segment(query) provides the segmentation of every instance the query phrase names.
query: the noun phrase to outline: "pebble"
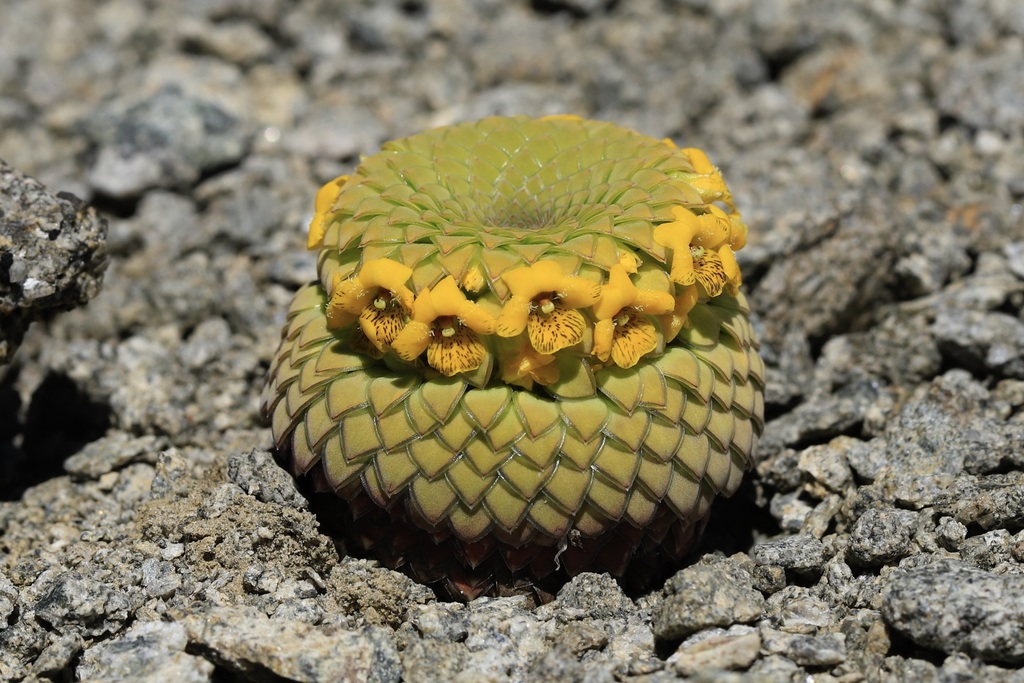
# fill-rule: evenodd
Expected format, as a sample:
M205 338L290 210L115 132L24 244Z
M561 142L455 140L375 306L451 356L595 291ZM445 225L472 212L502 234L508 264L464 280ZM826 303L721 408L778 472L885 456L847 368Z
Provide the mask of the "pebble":
M940 560L914 569L894 572L888 579L882 602L882 614L888 625L918 645L949 654L962 652L990 663L1018 665L1024 662L1024 633L1019 626L1024 620L1024 576L1019 574L999 575L973 568L955 560Z
M95 637L116 632L128 617L131 603L127 595L94 579L75 572L69 572L58 577L53 585L33 606L35 616L61 633L78 632L85 636Z
M704 558L697 564L679 572L665 584L663 601L652 615L652 627L657 640L678 640L709 627L728 627L734 624L750 623L761 617L765 603L762 594L753 588L753 576L734 559L710 556Z
M842 633L832 633L813 635L792 634L763 627L760 630L763 650L769 654L781 654L800 666L817 667L825 667L834 666L843 662L847 657L845 637Z
M230 109L219 102L192 94L175 85L167 85L146 98L128 95L108 103L91 123L91 136L99 150L89 174L90 185L97 192L118 199L133 199L149 188L179 188L195 182L204 171L238 162L244 154L247 140L239 119Z
M0 367L10 362L30 322L84 304L98 294L107 262L106 236L108 223L94 210L73 194L53 191L0 158L0 315Z
M180 623L138 622L118 636L90 648L83 656L77 670L81 680L107 679L153 683L171 680L186 683L204 683L213 680L215 665L202 657L187 654L185 649L189 642L185 627Z
M319 629L300 622L271 619L255 610L239 608L217 608L207 614L188 616L182 622L190 643L207 651L220 661L229 662L234 673L247 678L277 676L296 681L345 680L364 680L370 683L398 682L401 677L401 662L392 638L382 628L368 627L356 631Z
M676 652L669 658L667 663L674 668L677 673L683 676L696 676L707 671L738 671L748 668L756 659L760 653L762 644L760 635L757 629L747 626L733 626L726 630L718 629L710 629L699 633L682 642Z
M826 560L826 550L821 541L811 535L800 534L761 543L753 547L752 558L757 565L774 565L801 573L820 573Z
M893 563L903 558L911 551L910 546L917 514L906 510L884 509L869 509L857 519L851 531L849 544L847 548L847 558L851 564L862 566L876 566Z

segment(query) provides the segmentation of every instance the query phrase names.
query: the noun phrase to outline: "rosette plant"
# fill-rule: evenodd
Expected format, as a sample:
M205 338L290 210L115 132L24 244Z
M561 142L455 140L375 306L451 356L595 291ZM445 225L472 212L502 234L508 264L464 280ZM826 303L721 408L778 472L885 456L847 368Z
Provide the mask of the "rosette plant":
M387 564L466 599L494 589L592 569L622 576L630 567L677 561L701 532L715 496L736 491L762 430L764 373L734 253L746 242L746 229L722 176L703 153L602 122L562 117L497 117L445 127L387 143L351 173L326 183L317 196L307 245L318 252L318 279L295 294L267 382L261 407L288 468L318 490L335 494L348 537Z

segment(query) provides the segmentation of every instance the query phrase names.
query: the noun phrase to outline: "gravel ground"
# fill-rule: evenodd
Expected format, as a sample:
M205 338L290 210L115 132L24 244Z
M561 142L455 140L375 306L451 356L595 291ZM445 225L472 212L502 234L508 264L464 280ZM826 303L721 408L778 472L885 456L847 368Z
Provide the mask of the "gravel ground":
M0 155L12 168L92 203L109 221L104 290L86 306L32 326L0 382L0 680L601 681L1024 681L1024 4L1010 0L424 0L380 1L190 0L182 5L131 0L7 0L0 11ZM257 399L291 292L314 276L313 256L302 249L315 189L389 138L489 114L562 112L604 119L705 149L721 167L750 226L750 243L739 255L769 370L767 425L756 468L735 498L717 503L701 555L651 594L627 595L607 575L580 575L543 606L519 596L449 604L405 577L339 552L268 452L270 433L258 420Z

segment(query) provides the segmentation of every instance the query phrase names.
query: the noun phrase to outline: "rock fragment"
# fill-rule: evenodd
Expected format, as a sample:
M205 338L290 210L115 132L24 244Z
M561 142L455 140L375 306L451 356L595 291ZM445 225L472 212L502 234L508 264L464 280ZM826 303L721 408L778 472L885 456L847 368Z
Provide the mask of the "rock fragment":
M84 304L98 294L107 262L106 238L107 222L77 197L69 193L52 193L38 181L21 173L0 158L0 365L10 361L30 322L48 317L58 311L71 309Z

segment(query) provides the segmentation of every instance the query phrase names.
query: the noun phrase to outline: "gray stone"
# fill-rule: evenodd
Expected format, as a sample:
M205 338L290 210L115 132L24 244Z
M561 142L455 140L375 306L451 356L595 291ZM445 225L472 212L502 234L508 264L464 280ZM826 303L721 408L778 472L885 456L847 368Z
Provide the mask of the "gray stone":
M842 633L830 633L815 635L802 635L786 633L763 627L760 630L763 650L769 654L781 654L801 666L817 667L832 666L842 663L847 657L845 637Z
M1007 244L1004 246L1003 251L1007 261L1008 267L1013 274L1019 279L1024 281L1024 241Z
M609 642L609 635L603 630L587 623L577 621L569 623L566 627L555 635L554 640L556 647L563 647L577 657L582 657L586 652L603 649Z
M1020 379L1024 378L1024 322L1005 313L967 310L940 310L932 327L944 353L955 358L969 368Z
M734 626L727 630L713 629L698 634L681 643L678 649L668 660L668 664L674 667L675 671L684 676L694 676L710 670L732 671L743 670L750 666L759 655L762 643L757 629L746 626Z
M966 563L974 567L999 573L1010 572L1019 573L1019 568L1013 558L1014 540L1011 534L1005 529L997 529L983 534L965 539L960 548L960 557Z
M19 605L19 594L17 589L11 581L4 573L0 573L0 624L4 627L9 626L12 622Z
M131 604L128 597L121 591L113 589L94 579L75 572L69 572L56 580L53 585L34 605L35 616L59 633L79 632L86 636L98 636L116 632L128 617Z
M277 676L297 681L342 680L363 680L375 683L400 680L401 670L399 655L391 636L383 629L368 627L355 631L313 627L304 623L272 620L255 610L238 608L218 608L205 615L188 616L182 621L190 643L222 666L246 678Z
M656 638L662 640L676 640L710 627L728 627L734 624L751 622L761 617L764 606L764 598L753 586L753 577L733 559L711 556L705 558L699 563L679 572L665 584L663 601L652 615L652 627Z
M549 0L543 4L547 11L558 11L563 10L579 17L585 17L606 8L613 3L608 0Z
M835 214L828 231L818 233L818 240L801 252L801 258L780 259L773 264L752 297L753 306L766 318L765 337L773 342L784 326L795 326L798 317L800 327L810 336L828 334L840 330L844 321L860 314L869 303L884 296L880 288L893 266L896 231L890 226L891 215L881 204L866 197L855 210ZM794 304L799 299L803 305Z
M181 681L187 683L204 683L213 679L214 665L205 659L185 653L188 640L184 626L179 623L141 622L135 624L120 635L85 649L76 671L79 680L94 680L157 683L165 681Z
M852 482L852 475L845 458L845 452L848 442L852 440L848 437L837 437L834 441L822 446L812 446L800 452L798 463L799 468L812 480L818 482L828 490L842 494Z
M167 440L160 437L152 436L135 437L123 432L116 432L89 444L78 453L65 460L64 465L65 471L77 477L96 479L107 473L112 472L134 462L156 463L158 453L167 446Z
M830 625L832 617L827 603L813 594L809 589L797 586L788 586L769 597L766 604L766 618L777 629L788 633L803 634L811 634Z
M799 572L806 573L820 573L827 558L825 548L820 540L805 534L800 534L761 543L753 548L752 555L754 562L760 565L774 565Z
M582 664L575 659L569 651L562 648L541 653L536 657L529 670L529 680L547 683L563 682L568 683L584 683L592 679L597 683L612 683L614 679L610 672L598 678L588 678L586 670Z
M869 483L873 482L886 467L886 440L877 438L867 442L847 437L838 437L829 444L836 445L842 445L844 455L851 468L859 479Z
M39 655L32 664L31 671L34 676L56 678L69 670L72 662L83 651L84 641L81 635L77 633L71 633L53 639Z
M247 453L234 455L228 460L227 471L228 477L246 492L261 501L301 509L307 509L309 505L307 500L297 489L293 479L282 468L278 466L269 452L255 449Z
M836 393L812 397L806 402L774 421L772 430L764 436L763 447L773 449L781 445L792 446L813 441L823 441L843 434L864 422L869 411L880 401L884 400L884 390L876 382L865 380L843 387Z
M919 386L905 403L897 416L888 423L885 430L888 446L886 457L890 474L903 473L907 476L921 477L936 474L957 475L964 471L983 471L997 466L1001 462L1013 462L1022 457L1011 432L1002 422L987 415L985 409L990 396L987 390L964 370L951 370L926 385Z
M938 103L942 110L977 128L996 128L1008 132L1019 130L1024 121L1021 113L1024 109L1024 77L1015 66L1015 55L998 53L985 57L966 54L955 54L949 61L948 70L942 69L936 73L936 84L939 88Z
M1019 665L1024 659L1024 575L997 575L969 567L958 561L944 560L906 571L895 572L889 578L883 597L882 612L887 624L918 645L950 653L962 652L985 661Z
M951 507L957 520L965 524L976 524L985 530L1005 527L1019 528L1024 521L1024 471L1015 473L990 475L979 482L977 488L966 495L958 498Z
M409 616L409 623L416 628L419 634L427 638L447 640L455 642L464 641L468 635L468 615L463 605L454 603L432 603L425 605L420 605L411 610Z
M466 649L458 643L437 639L416 640L401 652L403 679L409 681L422 681L426 683L446 683L458 680L459 674L465 672L465 660L468 653Z
M847 557L851 564L862 566L876 566L895 562L909 553L916 515L910 511L890 509L869 509L862 514L853 525L847 550Z
M40 182L25 175L0 158L0 366L10 361L30 323L82 305L98 294L107 262L106 236L107 224L95 211L74 195L64 192L53 194Z
M385 133L379 119L369 110L362 108L348 108L344 117L338 117L338 109L335 104L314 108L304 122L287 136L285 143L288 148L302 155L311 157L350 158L376 149L385 138Z
M88 180L95 191L117 198L133 198L152 187L173 188L186 187L197 181L203 172L237 162L244 154L247 141L237 116L219 102L200 97L175 85L167 85L148 96L127 96L108 105L92 123L90 133L100 148Z
M942 517L936 529L936 533L941 545L948 550L954 551L958 549L963 542L967 535L967 527L962 523L950 517Z
M166 599L173 596L181 585L181 579L171 563L153 558L148 558L142 564L142 584L148 596Z
M576 576L560 590L557 596L557 605L561 619L578 619L584 617L595 619L608 619L621 618L636 612L635 604L622 592L621 587L607 574L585 573Z

